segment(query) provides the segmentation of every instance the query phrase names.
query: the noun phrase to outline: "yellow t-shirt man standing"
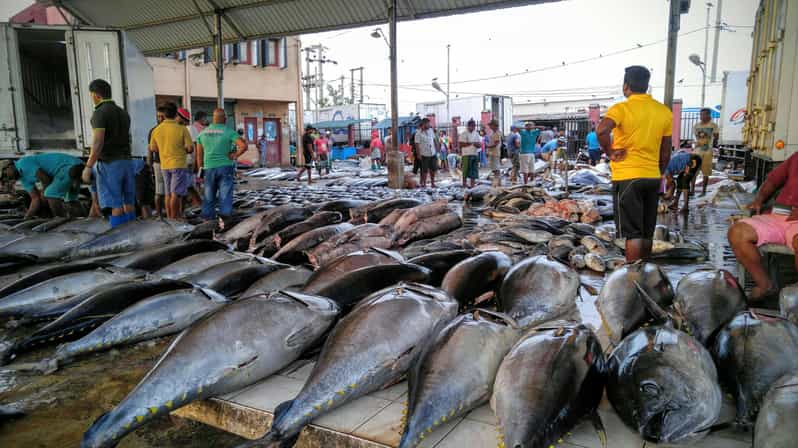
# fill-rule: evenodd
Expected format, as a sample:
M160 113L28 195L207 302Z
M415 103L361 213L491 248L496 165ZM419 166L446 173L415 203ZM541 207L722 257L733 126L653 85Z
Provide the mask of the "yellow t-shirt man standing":
M662 173L669 162L671 150L672 114L670 110L647 94L650 72L643 66L626 67L623 89L626 101L612 106L601 121L597 131L600 144L611 160L615 220L618 236L626 239L626 257L629 262L649 257L657 217L658 195Z

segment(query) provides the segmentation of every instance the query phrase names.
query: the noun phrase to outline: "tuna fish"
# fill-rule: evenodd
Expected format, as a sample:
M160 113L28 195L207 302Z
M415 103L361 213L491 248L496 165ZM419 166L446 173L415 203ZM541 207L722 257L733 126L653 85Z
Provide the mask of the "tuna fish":
M332 211L341 213L343 216L350 217L350 210L362 207L368 204L370 202L362 200L343 199L341 200L334 200L326 202L319 207L318 212Z
M262 220L273 214L280 212L289 207L277 207L256 214L245 219L233 226L217 237L218 240L230 245L235 249L240 250L245 250L253 233L258 227Z
M503 280L499 294L500 308L524 328L535 326L551 320L569 318L577 312L576 301L580 284L579 275L567 266L545 256L537 256L524 259L509 270Z
M220 264L183 278L183 280L199 287L211 289L225 296L229 297L241 293L256 281L269 273L289 267L287 265L274 262L268 259L253 256L247 259L235 260Z
M783 288L780 292L780 300L779 300L781 315L792 322L798 325L798 284L794 284Z
M402 281L406 282L427 283L431 274L430 270L420 266L407 263L392 263L365 267L344 273L329 281L321 278L315 281L310 281L303 287L303 292L314 294L329 298L337 302L344 312L366 297L375 292Z
M643 322L652 316L640 295L635 285L636 281L643 289L660 307L665 308L671 305L674 296L673 289L667 277L657 265L650 263L638 262L633 264L626 265L614 271L607 277L596 301L596 307L602 320L602 324L611 343L616 344L628 334L638 328Z
M53 278L14 293L0 300L0 316L14 316L18 317L33 316L55 316L63 313L84 299L81 294L109 283L143 277L146 272L124 268L104 267L91 270L72 273Z
M418 256L408 260L409 263L416 264L427 268L433 271L429 282L433 286L439 286L447 273L458 263L477 254L476 251L468 249L461 249L438 252L434 252Z
M37 265L37 268L29 271L15 280L7 284L0 289L0 298L4 297L13 293L37 284L49 279L60 276L76 272L91 270L102 266L100 263L80 261L69 263L58 262L46 265Z
M184 258L200 253L216 251L225 249L224 243L210 240L188 240L190 241L180 242L138 251L128 255L122 256L108 263L113 266L147 270L148 271L155 271Z
M704 436L716 421L721 411L722 394L718 384L716 368L708 351L696 340L687 334L669 327L647 327L634 332L624 339L613 351L608 361L607 395L611 404L626 425L640 434L645 440L657 443L676 443L693 441Z
M85 218L68 221L53 229L58 232L74 232L89 233L97 235L101 234L111 229L110 223L108 220L101 218Z
M182 222L162 219L148 219L129 222L108 231L87 242L82 244L76 248L73 255L78 258L85 257L93 257L106 254L119 253L137 250L159 246L172 241L191 231L193 226Z
M317 268L325 265L342 256L359 251L364 251L370 249L389 249L392 245L393 231L392 227L386 225L368 224L363 224L350 229L332 237L306 252L307 257L310 263Z
M746 308L746 299L743 291L732 274L724 270L698 270L682 278L678 284L674 301L674 307L677 313L686 323L690 333L704 345L709 346L710 339L719 328L729 321L739 312Z
M330 225L314 229L303 234L295 238L281 248L272 258L277 261L296 264L301 263L307 260L306 252L311 250L321 243L336 235L353 228L352 224L345 223Z
M501 284L502 280L512 265L512 260L506 255L500 252L487 252L464 260L456 264L447 272L442 281L441 288L458 301L462 310L474 304L477 298L486 293L497 290Z
M421 205L421 202L415 199L405 198L392 198L374 202L359 208L350 209L350 216L353 220L362 219L367 223L377 223L394 210L397 209L406 209Z
M153 295L191 286L183 282L172 280L140 281L136 280L128 280L99 286L75 298L76 305L72 307L58 318L38 330L29 337L14 346L8 354L13 357L44 345L73 340L92 330L130 305Z
M196 288L190 288L161 293L140 301L130 306L103 323L90 333L78 340L59 346L55 355L56 363L61 364L80 355L102 351L115 347L178 333L200 319L229 303L225 297L211 290Z
M796 429L794 425L798 420L798 369L776 381L764 399L756 423L754 434L754 448L793 448L796 444Z
M289 226L304 221L313 215L313 209L309 207L288 207L280 213L273 213L263 219L252 234L249 243L249 248L251 249L257 246L259 242L271 236Z
M717 365L722 385L735 397L737 405L737 421L744 426L754 422L764 397L775 381L784 375L798 369L798 326L783 318L759 316L747 311L738 314L718 332L713 348L713 356Z
M318 268L306 282L306 286L318 288L322 285L337 281L340 275L362 268L376 265L397 264L404 262L404 258L396 252L380 249L372 248L361 251L354 252L338 257Z
M289 290L300 289L306 283L308 278L312 275L312 271L302 267L292 267L275 271L265 275L250 286L241 295L241 297L247 297L258 294L269 293L280 290Z
M431 203L424 204L405 210L393 225L394 228L397 234L403 234L410 231L412 226L419 221L432 217L442 215L448 212L448 205L446 200L439 200Z
M337 212L318 212L307 219L289 226L279 231L270 238L271 245L275 250L269 256L291 241L305 233L318 228L326 226L340 223L343 219L341 214Z
M237 260L247 259L252 256L245 253L225 251L217 251L209 253L199 253L174 262L160 269L152 274L153 278L176 279L183 278L220 264Z
M0 256L11 255L29 255L37 257L39 259L58 259L68 255L77 247L95 238L95 235L90 233L66 232L48 232L44 233L36 233L10 243L0 248Z
M376 292L361 303L335 326L324 345L320 356L304 386L295 398L278 406L269 432L260 440L252 442L250 446L273 446L284 444L297 436L304 426L313 420L348 402L396 382L404 375L419 352L442 327L457 315L457 303L443 291L425 285L400 283L396 286Z
M449 232L461 226L462 220L458 214L452 212L448 212L443 214L426 218L416 221L403 230L398 230L394 237L395 244L402 246L414 241L438 236Z
M583 325L563 322L553 322L548 326L533 328L516 343L502 361L496 376L491 404L498 420L499 446L518 448L548 448L563 436L585 416L594 414L603 395L606 371L605 360L598 340L591 330Z
M338 310L335 304L327 299L300 294L279 292L268 295L256 296L236 302L194 325L179 335L152 369L127 397L109 412L99 417L84 435L81 448L98 448L115 446L124 435L175 409L194 401L235 391L280 371L294 361L326 331L336 318Z
M488 401L491 395L496 373L503 358L521 334L515 322L505 315L484 310L478 310L458 317L441 331L426 347L410 370L407 421L399 447L408 448L418 446L430 432L450 420L456 419ZM481 347L476 352L473 347Z

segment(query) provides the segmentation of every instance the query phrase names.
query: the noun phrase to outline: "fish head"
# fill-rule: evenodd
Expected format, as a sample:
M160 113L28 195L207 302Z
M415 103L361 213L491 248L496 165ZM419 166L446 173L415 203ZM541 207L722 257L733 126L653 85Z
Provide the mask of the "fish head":
M713 413L708 407L713 404L700 402L704 394L700 389L706 385L687 371L666 366L661 366L653 371L651 375L639 380L639 407L634 413L639 433L646 440L658 443L676 443L692 441L703 437L714 422Z

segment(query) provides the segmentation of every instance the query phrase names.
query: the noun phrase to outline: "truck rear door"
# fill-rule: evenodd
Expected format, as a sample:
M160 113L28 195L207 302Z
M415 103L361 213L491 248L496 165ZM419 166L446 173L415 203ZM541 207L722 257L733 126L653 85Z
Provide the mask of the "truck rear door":
M71 73L76 74L73 78L73 106L75 121L76 136L78 148L91 148L93 134L90 120L94 107L88 88L89 83L95 79L100 78L110 83L114 102L121 107L125 107L125 87L123 83L119 36L118 31L71 30L71 38L67 40L70 69Z
M8 23L0 23L0 157L8 157L18 155L27 148L27 131L23 92L18 48L15 30Z

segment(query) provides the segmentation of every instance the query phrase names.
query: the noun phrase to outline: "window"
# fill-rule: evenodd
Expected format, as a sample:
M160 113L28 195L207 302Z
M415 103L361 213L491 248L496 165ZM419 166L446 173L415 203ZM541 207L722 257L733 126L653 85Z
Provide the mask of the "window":
M213 61L214 52L212 47L205 47L203 50L203 62L205 63L209 63Z
M277 67L281 66L281 43L282 39L264 39L259 42L260 58L260 65L264 67L266 66Z

